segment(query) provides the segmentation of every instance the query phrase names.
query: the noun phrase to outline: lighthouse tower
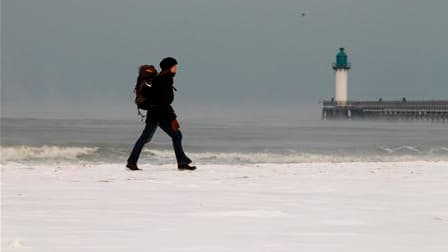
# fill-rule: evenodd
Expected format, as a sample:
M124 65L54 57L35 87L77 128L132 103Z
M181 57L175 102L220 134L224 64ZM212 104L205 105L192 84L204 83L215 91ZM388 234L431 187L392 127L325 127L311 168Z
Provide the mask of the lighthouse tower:
M332 67L335 71L335 101L339 104L344 105L347 101L347 88L348 76L348 72L351 67L350 64L347 59L347 55L344 50L345 49L340 47L339 52L336 56L336 62L332 64L334 65Z

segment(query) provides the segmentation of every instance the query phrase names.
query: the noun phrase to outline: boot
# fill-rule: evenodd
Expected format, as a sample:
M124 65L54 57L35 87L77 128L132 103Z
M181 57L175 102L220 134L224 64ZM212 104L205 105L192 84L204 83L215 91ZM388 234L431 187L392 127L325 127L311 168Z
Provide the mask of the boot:
M142 170L136 166L138 165L134 163L127 163L126 167L130 170L136 171L137 170Z
M179 171L190 170L192 171L196 169L196 166L191 166L187 164L183 164L185 165L178 165L178 169Z

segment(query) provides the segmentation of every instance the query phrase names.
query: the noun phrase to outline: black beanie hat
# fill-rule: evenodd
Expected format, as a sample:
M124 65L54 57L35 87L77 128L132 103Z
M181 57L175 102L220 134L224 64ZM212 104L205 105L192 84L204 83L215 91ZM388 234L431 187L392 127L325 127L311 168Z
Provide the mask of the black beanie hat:
M178 64L177 60L171 57L166 57L168 58L164 58L160 63L160 67L162 70L166 70L169 69L174 66Z

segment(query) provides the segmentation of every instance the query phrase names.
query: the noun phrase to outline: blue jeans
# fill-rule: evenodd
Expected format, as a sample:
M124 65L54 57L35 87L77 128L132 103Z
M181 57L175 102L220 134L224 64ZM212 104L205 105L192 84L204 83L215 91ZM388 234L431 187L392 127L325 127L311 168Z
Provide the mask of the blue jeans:
M182 143L182 134L180 130L174 131L171 127L170 122L166 121L147 121L144 129L141 135L138 140L137 140L127 161L129 163L136 164L139 158L141 152L143 148L146 143L150 142L158 126L168 135L172 138L173 145L176 158L178 165L184 165L189 164L192 162L186 155L183 150Z

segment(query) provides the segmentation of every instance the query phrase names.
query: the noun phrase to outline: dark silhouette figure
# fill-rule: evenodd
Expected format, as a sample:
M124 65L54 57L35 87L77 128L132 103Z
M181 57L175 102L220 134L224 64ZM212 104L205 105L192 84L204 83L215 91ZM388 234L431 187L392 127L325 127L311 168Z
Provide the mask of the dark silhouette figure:
M165 133L171 137L176 158L179 170L195 170L196 166L190 166L192 161L185 155L182 145L182 135L177 117L171 105L174 99L174 79L177 69L177 61L173 58L169 57L164 59L160 62L161 72L151 80L150 85L142 85L141 95L145 97L147 102L147 112L144 131L136 142L128 159L126 167L132 170L140 170L137 165L140 154L145 144L151 140L157 128L160 127ZM138 81L145 81L145 77L139 75Z

